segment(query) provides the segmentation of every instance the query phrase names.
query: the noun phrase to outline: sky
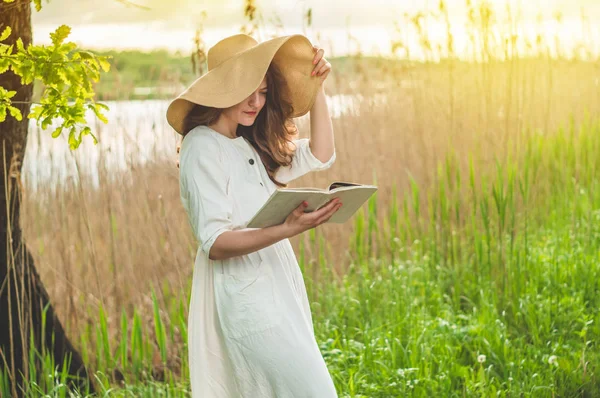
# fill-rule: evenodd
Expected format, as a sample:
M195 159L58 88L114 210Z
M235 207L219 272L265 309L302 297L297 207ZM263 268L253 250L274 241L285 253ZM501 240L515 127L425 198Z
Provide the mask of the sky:
M147 50L157 48L192 52L194 31L202 24L203 38L208 48L224 37L237 33L244 22L244 0L102 0L49 0L40 12L33 11L34 42L40 44L50 43L49 33L63 23L73 27L69 39L86 48L99 49L117 48L126 49L137 48ZM324 48L327 54L337 56L356 52L359 47L362 53L389 55L391 41L402 37L393 24L403 22L402 15L406 12L412 14L419 10L436 9L440 0L257 0L256 5L268 30L265 34L304 34L314 43ZM600 21L600 0L490 0L496 12L503 12L507 3L522 10L523 30L535 29L536 16L542 12L544 30L549 35L558 34L568 42L588 40L600 43L600 29L596 21ZM466 16L465 0L446 0L458 48L468 39L463 29ZM413 42L417 37L410 33L410 27L402 23L404 41ZM429 30L432 36L443 33L443 25L429 24ZM312 27L306 27L303 16L310 7L312 11ZM563 14L563 24L557 25L553 20L553 15L557 10ZM591 21L586 31L581 22L581 12ZM357 41L348 41L349 32ZM276 30L276 24L281 24L283 28ZM127 3L137 4L144 8L132 6ZM202 20L203 11L208 16ZM256 37L260 41L267 37Z

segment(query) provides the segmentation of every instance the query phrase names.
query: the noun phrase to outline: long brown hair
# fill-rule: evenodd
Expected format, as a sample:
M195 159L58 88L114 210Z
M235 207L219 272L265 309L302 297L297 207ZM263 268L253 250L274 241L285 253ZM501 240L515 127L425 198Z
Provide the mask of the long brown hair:
M258 152L270 178L278 187L287 187L287 185L274 179L273 175L280 166L287 166L291 164L293 151L289 145L298 134L298 130L292 119L293 107L287 96L288 88L284 79L276 65L271 63L266 73L268 90L265 104L259 113L254 123L250 126L238 124L236 135L245 137ZM183 138L191 130L199 125L209 125L215 123L219 118L224 109L195 105L184 119Z

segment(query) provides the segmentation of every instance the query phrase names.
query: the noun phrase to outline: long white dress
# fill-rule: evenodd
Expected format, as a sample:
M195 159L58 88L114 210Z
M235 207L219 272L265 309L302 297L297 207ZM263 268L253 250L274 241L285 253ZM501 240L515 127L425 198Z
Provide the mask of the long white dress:
M208 256L211 246L220 234L229 230L242 229L277 187L269 178L257 152L244 137L229 138L205 126L198 126L187 134L182 143L180 153L180 196L194 233L199 242L194 268L188 322L189 366L192 396L196 398L326 398L337 397L336 389L315 339L311 313L302 273L289 240L285 239L256 252L223 260L211 260ZM292 165L278 170L276 178L284 184L311 171L327 169L335 162L336 153L325 164L317 159L310 150L308 138L294 140L297 148Z

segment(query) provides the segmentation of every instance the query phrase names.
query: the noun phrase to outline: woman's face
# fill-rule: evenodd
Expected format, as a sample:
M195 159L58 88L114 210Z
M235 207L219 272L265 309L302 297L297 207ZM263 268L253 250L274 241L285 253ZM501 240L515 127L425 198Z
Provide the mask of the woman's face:
M247 126L251 126L254 122L258 114L266 103L267 89L267 81L265 76L259 87L249 96L245 100L230 108L226 111L230 119L235 120L240 124Z

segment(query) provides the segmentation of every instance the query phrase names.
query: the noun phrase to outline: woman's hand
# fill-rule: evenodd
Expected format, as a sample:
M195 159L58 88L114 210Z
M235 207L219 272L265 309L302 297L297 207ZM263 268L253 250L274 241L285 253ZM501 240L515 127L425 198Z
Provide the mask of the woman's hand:
M303 203L290 213L283 224L286 228L288 237L291 237L322 224L328 221L331 217L342 205L340 198L335 198L319 209L311 212L305 213L304 210L306 207Z
M310 76L316 75L320 80L320 84L322 85L331 70L331 64L323 57L324 53L324 49L320 48L316 46L313 46L313 50L315 54L313 61L313 63L315 66Z

